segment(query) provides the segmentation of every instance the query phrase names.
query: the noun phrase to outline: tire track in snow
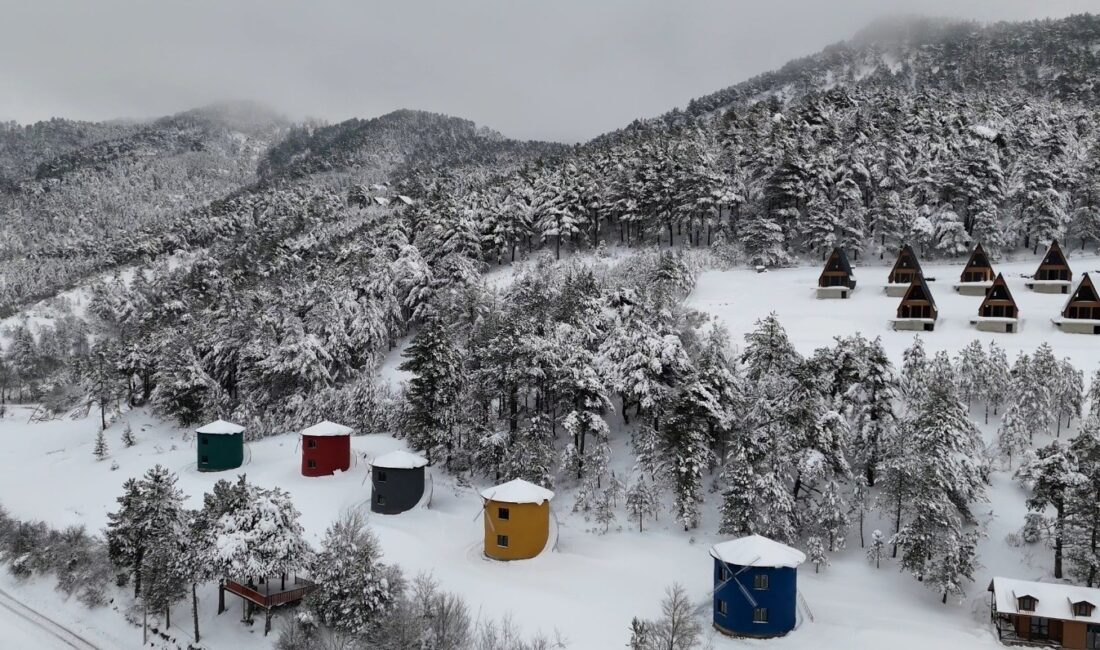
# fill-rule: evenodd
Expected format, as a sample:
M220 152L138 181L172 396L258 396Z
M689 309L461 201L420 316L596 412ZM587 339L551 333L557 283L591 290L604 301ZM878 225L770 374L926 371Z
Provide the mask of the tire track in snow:
M79 650L101 650L100 648L83 637L41 613L25 605L5 591L0 588L0 606L15 615L63 642L66 646Z

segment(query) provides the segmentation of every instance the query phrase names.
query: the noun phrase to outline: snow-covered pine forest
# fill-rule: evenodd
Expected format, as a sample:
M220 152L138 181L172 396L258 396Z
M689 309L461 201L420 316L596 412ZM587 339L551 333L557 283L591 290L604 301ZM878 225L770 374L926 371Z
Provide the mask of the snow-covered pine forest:
M1020 335L972 334L964 324L978 306L934 283L948 324L920 337L886 329L897 301L877 295L898 246L912 243L929 271L950 281L975 243L982 243L1019 293L1049 242L1061 240L1078 274L1096 267L1100 230L1096 97L1100 17L988 26L916 20L879 24L812 57L579 146L514 141L465 120L410 110L332 125L294 124L255 105L218 105L140 124L52 122L0 128L0 410L0 427L23 465L1 478L0 554L10 570L0 586L55 605L35 584L50 581L96 614L61 608L112 647L139 646L143 614L153 619L161 647L216 647L221 643L394 648L737 647L711 632L709 543L756 532L806 551L801 585L816 616L775 646L796 648L809 635L832 647L994 645L984 591L992 574L1099 585L1100 355L1092 338L1060 333L1048 324L1064 299L1028 297ZM559 549L522 566L490 567L467 553L480 534L478 489L516 478L554 489ZM277 612L273 636L214 611L221 577L307 572L323 584L299 608ZM363 516L370 459L402 447L425 455L436 490L432 508L395 518ZM343 476L305 480L296 474L296 432L325 419L352 426L357 465ZM192 428L219 417L245 426L250 455L239 480L195 471ZM853 301L813 301L810 290L824 256L839 245L856 262L861 294ZM875 606L881 615L858 624L847 610ZM591 602L584 602L581 580L597 582Z

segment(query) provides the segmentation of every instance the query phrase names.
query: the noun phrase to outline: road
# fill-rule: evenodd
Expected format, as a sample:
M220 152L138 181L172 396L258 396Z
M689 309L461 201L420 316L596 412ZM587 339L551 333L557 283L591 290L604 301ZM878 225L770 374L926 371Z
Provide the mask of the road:
M83 637L43 614L28 607L4 590L0 589L0 647L9 648L32 648L44 650L100 650L100 648Z

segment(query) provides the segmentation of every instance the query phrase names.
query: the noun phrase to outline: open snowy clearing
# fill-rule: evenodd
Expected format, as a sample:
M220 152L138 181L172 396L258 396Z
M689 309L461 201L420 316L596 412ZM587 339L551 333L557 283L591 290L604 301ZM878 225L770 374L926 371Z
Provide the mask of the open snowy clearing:
M559 548L530 561L499 563L482 558L481 490L488 482L462 487L441 471L429 468L435 489L430 507L395 516L370 515L370 524L381 540L386 561L399 563L409 575L431 570L444 588L464 595L477 618L510 615L527 631L561 632L572 648L595 649L623 647L632 616L655 617L664 588L675 581L685 585L709 631L711 576L710 545L717 542L717 495L708 492L700 529L686 533L674 526L667 511L640 534L622 511L607 535L572 511L573 485L556 485L553 506L559 520ZM939 604L938 596L886 561L878 571L865 561L856 529L848 537L848 548L818 575L807 565L800 570L799 586L814 615L785 638L769 641L731 640L714 634L714 647L925 649L999 647L988 621L986 586L994 574L1037 580L1049 576L1050 552L1042 545L1014 547L1005 540L1023 524L1025 494L1006 471L995 472L988 505L975 506L986 533L977 554L981 565L963 603ZM127 414L139 444L126 450L120 442L121 421L108 430L111 460L97 463L92 453L98 418L27 424L30 409L17 407L0 424L0 434L11 457L20 460L0 476L4 505L18 518L45 520L55 526L83 523L91 530L101 530L124 481L159 463L178 473L192 508L219 478L233 479L238 472L203 474L196 471L193 435L140 411ZM888 329L897 301L881 293L888 267L858 267L859 287L851 300L816 300L812 290L820 269L804 267L757 274L749 270L705 272L688 303L724 322L736 344L759 318L775 310L799 350L805 353L847 334L881 335L895 364L914 335ZM1100 337L1059 333L1049 321L1060 311L1066 296L1036 294L1024 289L1020 274L1032 272L1035 261L995 265L1005 274L1023 315L1020 334L979 333L969 323L981 299L956 295L952 287L962 265L925 265L942 316L935 332L922 334L929 352L945 349L954 353L972 339L997 339L1013 358L1018 350L1030 351L1044 340L1089 374L1100 364ZM248 444L242 471L260 486L279 486L291 492L311 542L317 547L326 527L345 510L364 506L370 497L369 459L405 446L388 436L352 437L357 458L349 472L334 477L302 478L297 434L289 433ZM43 580L20 586L6 574L0 587L34 595L67 626L79 618L117 640L107 647L138 646L141 632L108 608L89 613L74 601L54 608L59 597ZM200 594L204 641L208 647L263 647L262 624L249 628L239 624L240 602L230 596L228 613L216 617L216 588L208 584ZM617 436L613 463L619 473L628 473L632 461L617 413L609 416ZM171 633L190 640L189 604L176 606ZM1098 258L1070 258L1076 275L1100 265ZM878 527L889 533L889 527L869 520L865 534ZM385 364L390 373L399 361L394 352ZM995 420L983 430L989 440L996 428Z

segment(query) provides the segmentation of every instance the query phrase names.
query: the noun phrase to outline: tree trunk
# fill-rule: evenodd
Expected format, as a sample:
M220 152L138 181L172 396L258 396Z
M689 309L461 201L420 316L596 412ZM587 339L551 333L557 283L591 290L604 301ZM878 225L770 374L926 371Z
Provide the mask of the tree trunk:
M1055 551L1054 570L1054 577L1061 580L1063 571L1063 542L1064 520L1064 505L1058 504L1056 507L1056 518L1055 527L1056 529L1054 553Z
M196 643L200 643L200 634L198 610L197 587L196 583L192 583L191 587L192 599L193 622L195 639Z

